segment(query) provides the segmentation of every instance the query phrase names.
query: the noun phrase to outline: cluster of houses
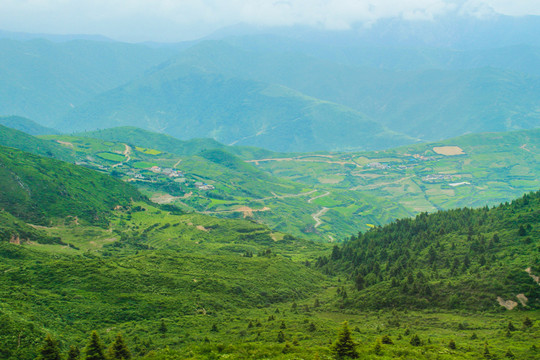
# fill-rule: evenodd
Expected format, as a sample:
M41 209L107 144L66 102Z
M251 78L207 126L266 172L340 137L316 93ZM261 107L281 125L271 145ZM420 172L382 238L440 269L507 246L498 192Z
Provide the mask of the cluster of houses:
M422 177L422 181L427 182L432 182L447 181L452 180L455 176L456 175L437 174L431 174L424 177Z
M387 164L376 162L372 162L367 165L367 167L373 169L386 170L392 168L392 166ZM406 170L411 168L405 165L398 165L394 167L398 170Z
M378 162L374 162L367 164L367 166L368 168L384 170L387 169L391 168L390 167L389 165Z
M216 188L212 185L211 185L201 182L195 182L194 184L197 189L202 190L213 190Z
M172 168L162 168L158 166L152 166L149 170L153 172L158 174L162 174L172 178L184 177L184 175L180 170L176 170Z

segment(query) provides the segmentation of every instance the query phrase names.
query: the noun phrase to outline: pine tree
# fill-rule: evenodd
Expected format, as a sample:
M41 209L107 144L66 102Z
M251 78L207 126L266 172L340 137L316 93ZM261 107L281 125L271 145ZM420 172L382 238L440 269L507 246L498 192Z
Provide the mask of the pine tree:
M527 318L526 316L523 322L523 327L528 328L532 327L533 324L531 319L527 316Z
M168 330L166 325L164 319L162 319L158 331L163 334L167 332Z
M421 345L421 341L419 337L417 336L419 335L415 335L411 338L410 343L411 345L415 346L419 346Z
M277 340L280 344L281 343L285 342L285 336L283 332L284 331L279 331L277 336Z
M357 344L352 340L351 333L348 326L348 322L346 320L343 324L342 328L339 332L337 341L333 344L332 349L336 357L336 358L340 359L348 357L351 358L358 358L359 355L356 349Z
M109 349L109 358L113 360L127 360L131 359L131 354L125 343L121 334L119 333L116 337L114 341L111 345Z
M491 355L488 348L487 343L484 346L484 351L483 353L484 357L489 358L491 357Z
M375 345L374 348L374 353L378 355L380 355L382 352L382 346L380 340L377 340Z
M47 334L44 340L43 344L37 353L39 354L37 359L42 360L59 360L61 359L60 355L60 351L59 351L57 342L52 338L50 334Z
M505 354L505 357L508 358L513 358L515 357L511 350L509 348Z
M456 342L455 344L454 340L450 340L449 343L448 347L453 350L457 349L456 348Z
M392 340L389 336L390 335L385 335L384 337L383 335L381 342L384 344L392 345L394 344Z
M85 360L106 360L105 356L103 352L103 346L99 337L96 331L92 331L88 344L84 350L85 356Z
M280 327L280 329L286 329L286 325L284 321L282 321Z
M80 350L75 346L70 346L70 348L67 355L67 360L79 360L80 358Z
M512 322L510 321L509 321L508 325L507 329L508 327L508 331L515 331L516 329Z
M285 354L290 353L292 351L291 347L289 343L286 343L283 349L282 348L282 353Z

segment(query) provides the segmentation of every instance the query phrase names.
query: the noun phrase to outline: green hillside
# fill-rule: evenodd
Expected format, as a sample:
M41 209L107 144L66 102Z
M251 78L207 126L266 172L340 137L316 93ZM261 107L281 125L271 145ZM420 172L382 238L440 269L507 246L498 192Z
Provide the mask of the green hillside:
M227 146L209 138L193 139L184 141L162 133L152 132L139 128L126 126L128 127L123 127L109 128L101 130L77 133L76 136L80 136L105 140L128 143L133 146L137 145L142 147L158 149L172 154L181 155L195 155L205 150L216 149L226 149L226 151L246 158L271 156L275 153L264 149L241 146Z
M38 155L60 159L66 161L72 161L74 158L72 151L68 148L64 147L57 143L40 139L27 133L8 127L0 125L0 145L15 148Z
M141 195L132 187L124 183L97 172L56 160L37 156L14 149L1 146L0 151L0 182L2 186L0 190L0 207L15 216L26 221L36 224L46 224L57 218L64 219L69 217L73 221L79 220L91 223L108 225L107 217L115 206L128 204L134 200L141 199Z
M491 209L487 207L473 210L468 208L439 212L429 215L422 213L414 219L403 219L381 228L377 228L354 237L341 248L335 247L330 259L320 259L319 264L328 272L344 272L354 284L354 290L347 299L343 299L343 306L378 308L418 308L435 307L439 308L497 309L501 306L499 299L510 300L515 303L507 305L536 309L540 308L540 283L527 273L536 274L540 273L538 248L540 236L538 225L540 218L540 192L528 194L510 204L506 203Z
M357 153L327 153L305 154L273 159L253 159L248 161L273 175L310 186L331 188L344 190L349 193L366 192L401 205L412 214L466 206L473 207L496 204L513 199L529 191L537 190L540 159L540 131L536 129L516 132L472 134L435 143L417 144L384 151Z
M57 134L60 132L56 130L39 125L39 124L27 118L22 117L18 116L0 116L0 124L4 126L24 132L30 135L36 135Z
M44 232L28 225L23 221L13 216L4 210L0 211L0 241L8 241L13 244L29 243L52 244L63 244L59 238L49 236Z
M244 156L277 156L277 154L255 148L219 146L227 150L216 149L203 151L196 155L176 155L181 151L195 151L196 147L185 147L185 142L164 135L133 128L116 128L92 133L82 133L85 137L58 135L41 137L52 143L58 144L72 152L77 164L110 174L135 185L153 201L162 204L172 204L186 211L195 211L226 218L248 218L262 222L273 229L299 236L325 241L339 239L366 227L366 224L381 224L411 214L398 204L394 204L366 193L351 193L340 190L327 191L323 188L308 186L271 176L227 151L232 150ZM94 134L107 139L103 140L87 137ZM127 139L126 143L114 141L110 139ZM168 148L176 154L163 151Z
M134 359L204 359L220 357L235 359L301 359L310 358L335 359L334 345L337 329L347 319L360 358L473 359L489 354L501 358L510 352L519 359L534 359L538 353L534 347L538 334L538 286L523 268L530 265L531 274L537 274L538 213L540 192L493 209L463 209L406 219L368 232L331 251L326 247L287 236L275 241L278 234L261 225L246 221L217 219L197 214L173 215L143 203L137 203L115 210L110 217L112 231L97 227L73 224L42 229L50 236L58 237L71 246L0 243L1 299L0 315L4 325L0 330L0 350L4 359L34 359L47 332L60 341L60 350L65 353L70 345L85 348L90 330L97 330L107 347L122 332ZM527 298L526 305L509 311L498 305L496 297L520 302L516 295L523 293ZM392 287L392 273L399 285ZM461 262L454 267L454 257ZM364 270L363 281L357 280Z

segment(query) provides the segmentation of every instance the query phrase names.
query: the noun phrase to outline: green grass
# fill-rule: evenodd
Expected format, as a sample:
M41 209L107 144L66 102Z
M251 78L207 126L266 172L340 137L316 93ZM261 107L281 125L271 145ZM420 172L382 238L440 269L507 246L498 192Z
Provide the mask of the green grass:
M125 160L126 159L124 155L122 155L114 153L104 152L100 152L100 153L95 154L101 158L114 162L121 162Z
M139 162L135 162L131 165L135 168L140 169L148 169L154 166L155 166L159 165L156 163L144 161L137 161Z

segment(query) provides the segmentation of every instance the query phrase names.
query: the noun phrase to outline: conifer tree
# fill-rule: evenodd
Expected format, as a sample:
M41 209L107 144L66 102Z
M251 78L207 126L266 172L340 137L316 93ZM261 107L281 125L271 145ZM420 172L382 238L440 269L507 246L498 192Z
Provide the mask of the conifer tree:
M103 352L103 345L96 331L92 331L91 335L88 343L84 350L85 356L84 360L106 360L105 356Z
M52 338L50 334L47 334L41 347L38 352L38 360L59 360L61 359L60 355L60 351L59 351L57 342Z
M285 342L285 336L283 332L284 331L279 331L277 336L277 340L280 344L281 343Z
M164 319L162 319L158 331L163 334L167 332L168 330L166 325Z
M491 355L489 351L487 343L484 346L484 351L483 353L484 357L489 358L491 357Z
M72 345L69 350L67 354L67 360L79 360L80 358L80 351L77 347Z
M114 341L111 345L109 349L109 358L113 360L127 360L131 359L131 354L125 343L123 338L121 334L119 333L116 337Z
M419 335L415 335L411 338L410 343L411 345L415 346L419 346L421 345L421 341L419 337L417 336Z
M374 348L374 353L378 355L380 355L382 352L382 346L380 340L377 340L375 345Z
M505 354L505 357L508 358L513 358L515 357L511 350L509 348Z
M338 335L337 341L333 344L332 348L333 352L337 359L350 358L358 358L359 355L356 349L357 344L353 341L349 327L347 321L345 321Z
M527 316L526 316L523 322L523 327L528 328L532 327L533 324L531 319Z

